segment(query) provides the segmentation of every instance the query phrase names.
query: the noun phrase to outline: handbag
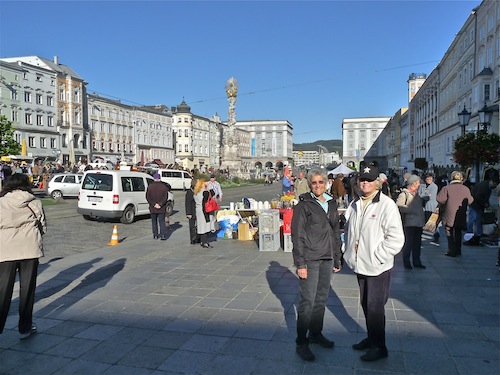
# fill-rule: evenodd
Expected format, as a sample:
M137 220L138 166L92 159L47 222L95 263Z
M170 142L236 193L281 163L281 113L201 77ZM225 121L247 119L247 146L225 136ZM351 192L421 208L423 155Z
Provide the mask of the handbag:
M424 231L432 232L433 233L436 229L441 219L440 216L440 207L438 206L433 212L426 223L423 228Z
M211 193L209 191L209 197L207 201L205 203L205 212L207 213L211 213L220 209L220 207L216 200L213 198Z
M28 209L32 212L35 218L35 224L36 226L39 230L42 235L46 234L45 233L43 229L43 227L40 221L37 217L35 213L32 208L28 205Z

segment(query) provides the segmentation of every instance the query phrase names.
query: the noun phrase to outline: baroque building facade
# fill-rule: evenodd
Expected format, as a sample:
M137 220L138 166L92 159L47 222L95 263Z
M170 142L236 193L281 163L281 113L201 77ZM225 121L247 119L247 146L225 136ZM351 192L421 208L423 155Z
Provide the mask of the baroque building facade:
M67 66L59 63L57 55L53 61L36 56L2 58L2 72L13 77L14 81L4 81L0 105L15 108L10 114L10 118L16 131L16 140L26 141L28 153L32 154L35 159L46 159L53 158L62 163L73 163L81 161L86 161L89 153L89 133L86 121L86 82L71 69ZM4 63L17 64L23 71L16 82L16 73L12 73L12 66Z

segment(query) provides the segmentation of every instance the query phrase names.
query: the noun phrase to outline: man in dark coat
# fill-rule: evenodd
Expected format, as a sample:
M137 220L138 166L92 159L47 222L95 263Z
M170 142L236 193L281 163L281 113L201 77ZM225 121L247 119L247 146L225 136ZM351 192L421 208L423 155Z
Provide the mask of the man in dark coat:
M483 234L482 219L484 210L489 204L489 200L492 190L497 186L498 182L491 180L484 180L473 186L471 193L475 201L470 205L469 209L467 227L467 232L475 235L463 244L473 246L482 246L480 239Z
M166 240L166 226L165 222L166 206L168 199L168 186L161 182L159 173L153 174L154 182L149 185L146 192L146 198L149 204L149 209L151 214L153 237L155 239L161 238L161 240Z
M200 243L200 239L197 233L196 220L196 203L194 199L194 194L193 190L197 180L196 178L193 178L191 182L191 187L186 191L185 202L185 206L186 216L189 222L190 238L190 243L193 244Z

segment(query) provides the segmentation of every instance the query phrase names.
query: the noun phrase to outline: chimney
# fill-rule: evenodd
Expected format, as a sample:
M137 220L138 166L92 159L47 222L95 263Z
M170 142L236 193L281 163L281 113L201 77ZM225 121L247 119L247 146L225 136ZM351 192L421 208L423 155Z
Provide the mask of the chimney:
M59 65L58 58L58 56L54 56L54 63L57 65Z

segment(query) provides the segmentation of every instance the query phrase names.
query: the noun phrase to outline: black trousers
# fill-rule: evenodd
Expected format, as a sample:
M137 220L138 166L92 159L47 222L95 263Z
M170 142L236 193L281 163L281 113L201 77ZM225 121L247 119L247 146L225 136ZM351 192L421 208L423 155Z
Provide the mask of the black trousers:
M304 345L308 343L307 335L308 331L312 335L317 335L322 332L323 326L326 302L328 297L333 267L333 260L320 260L316 261L307 261L307 279L299 279L300 296L300 300L297 312L297 333L296 344L300 346Z
M418 227L404 227L404 231L405 239L404 245L402 249L403 257L403 261L405 266L411 265L410 260L410 254L412 257L413 265L422 265L420 257L421 253L421 244L422 228Z
M30 331L32 326L32 318L36 285L37 273L39 261L38 258L24 260L0 262L0 333L2 333L4 328L9 311L16 277L16 272L19 271L20 291L19 316L19 324L18 329L20 333L26 333Z
M152 228L153 236L155 237L159 237L161 236L162 238L166 237L166 230L165 213L151 213Z
M360 290L360 301L364 312L368 336L368 339L372 346L387 350L385 342L385 326L386 322L384 309L389 297L391 275L391 271L389 270L377 276L366 276L357 274L358 283Z
M462 229L464 228L458 227L451 227L445 226L445 230L448 242L448 252L453 255L461 255L462 237Z
M189 224L190 238L190 242L191 244L195 243L200 242L199 235L198 237L196 223L196 219L193 215L190 220L189 218L188 220Z

